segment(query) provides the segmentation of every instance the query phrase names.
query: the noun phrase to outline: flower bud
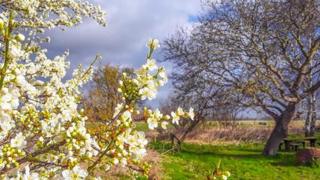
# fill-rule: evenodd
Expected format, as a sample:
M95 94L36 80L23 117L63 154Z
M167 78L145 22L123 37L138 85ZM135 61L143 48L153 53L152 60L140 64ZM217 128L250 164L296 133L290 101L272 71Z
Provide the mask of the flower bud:
M3 31L4 27L4 22L1 18L0 20L0 31Z
M147 44L147 45L149 48L154 50L160 47L159 42L159 40L157 39L149 39L148 43Z
M165 115L164 118L166 120L170 120L170 116L169 115Z
M20 41L24 41L25 40L25 36L22 34L18 34L16 37L17 40Z

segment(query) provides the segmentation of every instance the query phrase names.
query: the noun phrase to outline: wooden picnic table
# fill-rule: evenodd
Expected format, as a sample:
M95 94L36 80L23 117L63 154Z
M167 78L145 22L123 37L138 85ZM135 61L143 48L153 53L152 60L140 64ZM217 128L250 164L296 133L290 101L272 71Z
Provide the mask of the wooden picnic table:
M296 139L292 139L284 138L283 141L284 141L285 151L289 151L291 148L295 150L296 152L298 149L298 147L300 143L303 147L304 149L305 147L305 142L304 140Z
M310 147L315 147L316 145L317 138L315 137L307 137L305 138L304 139L304 140L309 141Z

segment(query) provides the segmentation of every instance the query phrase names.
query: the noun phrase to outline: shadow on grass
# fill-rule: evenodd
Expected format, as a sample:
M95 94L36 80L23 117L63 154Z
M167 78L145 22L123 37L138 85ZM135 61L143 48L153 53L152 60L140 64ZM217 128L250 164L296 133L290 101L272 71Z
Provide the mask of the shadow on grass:
M184 155L198 157L201 159L206 159L206 157L210 157L222 159L235 159L241 161L260 161L273 166L292 167L296 167L297 165L295 161L293 152L280 152L277 156L267 157L262 154L263 146L259 145L259 146L254 145L250 146L227 146L205 145L201 145L183 144L181 151L176 153L172 153L172 155L177 156L186 156ZM158 143L155 147L162 147L162 152L171 148L168 144L164 144Z
M299 167L299 166L295 161L291 160L282 160L278 162L271 162L270 164L274 166L289 167Z
M286 167L298 167L297 163L295 161L294 156L295 155L286 153L287 154L280 154L275 156L269 157L267 157L261 154L261 151L253 151L257 153L248 152L250 153L244 153L247 151L243 151L240 155L235 152L231 153L230 152L212 151L211 152L205 151L197 152L193 151L189 151L185 149L184 148L181 152L174 154L178 156L181 155L196 156L201 158L202 157L216 157L220 159L233 159L241 161L257 161L264 162L273 166Z

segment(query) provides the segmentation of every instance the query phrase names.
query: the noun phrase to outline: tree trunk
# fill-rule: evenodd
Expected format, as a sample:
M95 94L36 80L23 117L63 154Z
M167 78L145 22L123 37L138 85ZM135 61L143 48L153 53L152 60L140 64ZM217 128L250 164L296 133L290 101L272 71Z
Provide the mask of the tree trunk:
M263 154L267 156L272 156L277 154L279 146L283 139L287 137L288 125L281 122L277 122L266 144L264 149Z
M170 133L171 145L173 151L176 152L180 152L181 148L181 142L179 138L172 133Z
M307 98L307 112L306 116L304 129L305 131L305 137L311 136L310 135L310 131L311 117L311 110L310 105L311 107L310 99L311 99L309 95Z
M316 94L314 91L311 95L310 93L309 96L307 98L307 116L305 122L305 136L307 137L314 136L315 132L316 120ZM309 88L313 86L313 84L312 69L307 76L307 80L308 86ZM313 65L313 61L311 61L310 64L310 69Z
M307 108L308 108L307 112L307 116L305 122L305 136L307 137L314 136L315 132L316 120L316 102L315 93L312 93L307 99Z
M195 120L191 122L190 126L185 129L187 130L184 130L180 138L179 139L176 135L175 136L172 132L170 136L171 140L171 144L173 148L173 150L179 152L181 149L181 145L184 141L186 137L203 119L202 116L198 115L196 115Z
M316 97L314 92L312 95L312 96L311 112L312 112L311 118L310 129L310 134L308 135L313 136L315 135L316 127L316 120L317 116L316 111Z
M293 118L295 114L296 104L289 104L285 111L284 111L278 119L275 119L276 124L267 142L263 151L263 154L267 156L273 156L277 154L279 147L279 146L283 139L287 137L288 133L288 126L290 122Z

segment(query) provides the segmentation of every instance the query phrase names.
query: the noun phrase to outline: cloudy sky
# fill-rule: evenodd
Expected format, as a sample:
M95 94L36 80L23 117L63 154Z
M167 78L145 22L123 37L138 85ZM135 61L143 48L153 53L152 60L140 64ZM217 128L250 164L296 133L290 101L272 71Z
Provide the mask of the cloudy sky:
M89 64L98 52L103 56L102 64L108 63L125 67L132 67L136 68L143 64L147 49L145 44L150 37L156 38L161 41L173 34L179 27L185 27L192 26L196 17L201 11L201 0L91 0L92 3L100 5L107 13L107 27L102 27L92 20L85 20L83 24L74 28L65 31L57 30L49 33L53 35L49 48L52 53L57 54L64 52L63 51L69 48L71 63L73 68L80 64ZM158 100L166 97L170 91L170 85L161 89L158 95ZM161 56L156 57L161 59Z

